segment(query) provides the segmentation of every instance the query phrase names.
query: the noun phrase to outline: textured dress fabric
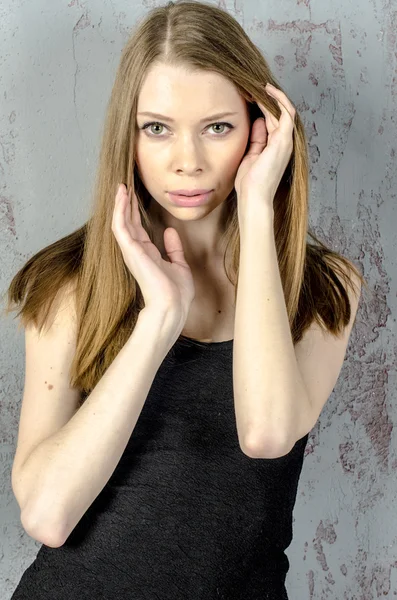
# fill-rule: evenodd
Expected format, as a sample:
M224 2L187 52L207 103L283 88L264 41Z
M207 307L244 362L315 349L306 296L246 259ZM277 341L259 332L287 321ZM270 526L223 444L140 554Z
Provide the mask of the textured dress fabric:
M293 511L308 435L299 440L288 454L274 459L253 459L243 453L238 442L233 394L233 340L207 343L180 336L165 358L157 372L139 418L112 476L62 545L56 549L42 544L34 561L23 574L10 600L91 600L95 599L158 600L288 600L285 582L290 562L284 551L291 544Z

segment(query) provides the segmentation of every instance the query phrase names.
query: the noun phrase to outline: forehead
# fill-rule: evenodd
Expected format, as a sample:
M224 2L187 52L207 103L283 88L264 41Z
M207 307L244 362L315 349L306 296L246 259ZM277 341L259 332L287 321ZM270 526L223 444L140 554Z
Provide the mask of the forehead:
M193 114L197 116L198 111L204 115L214 112L219 112L227 110L244 111L245 107L245 101L234 84L225 77L215 72L199 71L192 71L186 67L155 64L150 69L146 75L139 95L137 111L146 111L159 112L176 118L181 114Z

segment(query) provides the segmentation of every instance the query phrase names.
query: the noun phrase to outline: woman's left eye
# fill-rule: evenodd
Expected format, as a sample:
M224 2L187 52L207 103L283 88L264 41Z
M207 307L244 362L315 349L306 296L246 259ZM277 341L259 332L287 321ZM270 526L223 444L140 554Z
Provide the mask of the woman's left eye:
M225 126L231 130L235 128L232 124L225 122L218 122L212 124L208 126L208 128L212 127L221 126ZM149 122L144 124L141 128L142 130L146 130L148 128L153 125L162 127L166 127L163 123L157 122ZM227 131L225 132L223 131L219 133L217 133L215 137L220 137L227 134L229 132ZM151 132L149 135L152 137L164 137Z

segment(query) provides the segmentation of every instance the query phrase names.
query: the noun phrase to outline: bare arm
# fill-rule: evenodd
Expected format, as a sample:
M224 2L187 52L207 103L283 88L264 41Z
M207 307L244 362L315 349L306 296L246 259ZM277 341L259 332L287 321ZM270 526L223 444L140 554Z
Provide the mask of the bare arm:
M54 548L62 545L76 525L111 477L123 453L141 412L155 376L162 362L179 334L175 320L164 315L147 312L143 309L139 315L135 329L126 343L85 401L69 421L53 435L41 442L31 453L20 469L18 485L21 509L21 522L30 536Z

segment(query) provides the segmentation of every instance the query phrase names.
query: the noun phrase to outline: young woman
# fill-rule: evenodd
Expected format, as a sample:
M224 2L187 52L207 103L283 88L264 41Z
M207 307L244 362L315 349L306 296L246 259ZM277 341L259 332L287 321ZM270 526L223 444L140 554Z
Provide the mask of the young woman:
M285 551L292 539L292 515L307 438L338 378L358 306L362 277L352 262L323 245L308 229L308 161L303 122L276 81L261 53L229 13L213 5L196 2L172 2L151 11L135 30L123 52L108 107L91 215L85 226L37 253L15 276L9 288L9 304L19 305L26 338L26 375L12 483L25 531L42 544L35 561L24 571L12 600L119 598L135 600L173 599L278 600L287 598L285 582L289 564Z

